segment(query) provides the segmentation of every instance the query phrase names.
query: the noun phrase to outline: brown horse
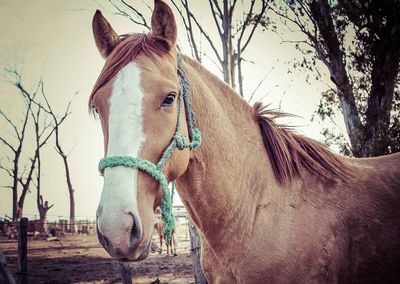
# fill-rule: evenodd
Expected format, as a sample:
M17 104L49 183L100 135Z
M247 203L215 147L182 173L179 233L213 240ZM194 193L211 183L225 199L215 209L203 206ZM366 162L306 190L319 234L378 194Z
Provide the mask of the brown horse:
M157 232L159 237L160 243L159 253L161 254L162 252L163 240L165 240L165 242L167 249L167 256L169 256L171 250L171 255L176 256L177 256L176 251L176 243L175 232L175 228L173 228L169 240L166 239L165 233L165 229L166 225L164 221L160 220L157 220L154 225L154 228L156 232Z
M99 115L103 131L105 156L128 156L157 163L174 136L177 126L179 99L182 95L178 73L185 72L197 124L202 133L202 145L196 150L175 150L162 171L170 182L176 179L178 191L192 219L200 230L202 241L202 266L209 283L400 283L400 154L364 159L349 159L332 153L320 143L304 137L276 124L273 118L279 114L267 110L258 103L252 108L228 86L196 62L182 55L178 56L175 45L177 37L176 24L170 8L160 0L156 0L152 20L152 32L148 34L117 35L100 12L96 12L93 23L95 41L106 63L94 87L89 104ZM147 257L151 241L155 208L160 205L163 195L160 184L149 174L144 171L124 166L115 166L104 169L104 186L97 214L99 240L114 259L138 261ZM182 111L182 132L190 139L188 118L191 113Z

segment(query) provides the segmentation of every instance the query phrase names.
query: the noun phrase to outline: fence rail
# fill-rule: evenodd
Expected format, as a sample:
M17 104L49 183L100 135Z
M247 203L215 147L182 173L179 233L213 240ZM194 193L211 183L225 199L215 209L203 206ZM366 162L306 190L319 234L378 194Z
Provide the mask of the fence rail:
M42 222L39 220L30 220L27 227L28 236L34 236L38 235L49 234L55 236L66 233L91 234L95 232L96 224L96 220L78 220L73 224L67 220L61 219L57 221L46 222ZM6 237L12 239L16 238L18 234L19 221L14 222L8 220L0 219L0 237Z
M38 219L33 220L29 220L27 232L28 230L28 236L48 235L59 236L68 233L88 234L92 234L96 232L96 221L94 218L82 219L76 220L74 224L70 223L69 218L64 217L54 221L47 221L43 222ZM14 222L8 217L6 216L3 218L0 217L0 237L5 237L11 239L17 238L18 234L19 221ZM187 212L183 211L174 211L175 222L178 224L187 223ZM160 219L161 219L161 214L154 214Z

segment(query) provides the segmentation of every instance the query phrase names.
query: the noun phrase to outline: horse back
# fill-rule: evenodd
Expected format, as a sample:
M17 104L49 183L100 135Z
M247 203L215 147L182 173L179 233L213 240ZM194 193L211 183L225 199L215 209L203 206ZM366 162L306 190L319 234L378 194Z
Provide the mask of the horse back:
M358 283L400 283L400 153L376 158L360 159L354 159L355 177L354 182L347 191L347 197L343 197L343 202L348 203L347 214L343 220L345 255L346 268L343 272L343 280Z

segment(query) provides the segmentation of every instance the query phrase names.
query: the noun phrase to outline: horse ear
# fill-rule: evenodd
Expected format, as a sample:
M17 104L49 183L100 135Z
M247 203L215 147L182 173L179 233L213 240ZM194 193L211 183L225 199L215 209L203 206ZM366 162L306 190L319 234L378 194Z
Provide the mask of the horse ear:
M152 33L157 36L167 39L171 44L175 45L177 38L177 29L175 19L172 11L167 4L160 0L155 0L154 2L155 4L151 20Z
M95 39L96 45L101 55L105 60L108 56L116 46L118 42L118 36L109 23L102 14L99 10L96 10L92 22L92 26L93 34Z

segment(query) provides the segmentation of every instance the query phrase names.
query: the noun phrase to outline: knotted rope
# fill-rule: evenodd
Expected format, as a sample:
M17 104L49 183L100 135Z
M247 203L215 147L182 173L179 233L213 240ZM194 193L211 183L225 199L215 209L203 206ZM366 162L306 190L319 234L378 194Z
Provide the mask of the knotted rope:
M163 196L161 203L161 210L162 220L166 223L165 232L166 241L168 242L171 236L172 231L174 227L174 218L172 209L174 189L175 187L174 182L170 193L168 186L168 181L162 170L164 166L173 153L176 148L182 150L186 148L195 149L201 145L201 132L197 127L191 101L188 82L183 68L182 59L179 54L177 54L178 74L180 85L180 94L178 97L178 113L176 129L170 144L163 153L161 158L157 164L152 163L151 161L142 159L137 157L123 156L114 156L106 157L100 160L98 167L100 173L103 174L104 170L109 167L115 167L120 166L138 169L147 173L156 180L158 181L162 189ZM189 136L189 143L185 142L184 136L181 132L182 104L184 104Z

